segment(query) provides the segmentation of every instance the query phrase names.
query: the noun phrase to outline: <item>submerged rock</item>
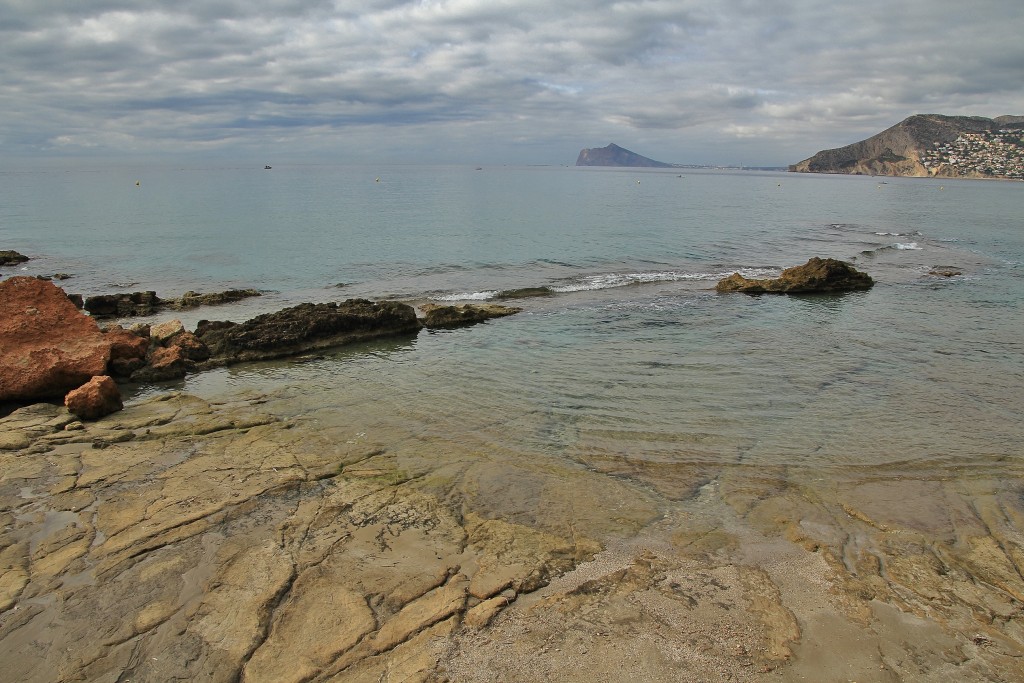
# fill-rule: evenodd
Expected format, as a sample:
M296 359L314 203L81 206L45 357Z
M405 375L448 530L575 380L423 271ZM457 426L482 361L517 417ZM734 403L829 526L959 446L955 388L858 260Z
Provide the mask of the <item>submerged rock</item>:
M822 259L814 256L806 264L786 269L776 279L748 279L737 273L720 280L715 289L720 292L741 292L753 294L764 293L792 293L838 292L869 289L875 281L867 274L857 270L847 263L834 259Z
M202 320L196 330L196 336L209 347L212 363L220 364L277 358L353 342L415 332L422 328L412 307L398 302L373 302L362 299L351 299L341 303L307 303L262 315L240 324Z
M171 308L186 309L209 305L214 305L234 302L245 298L261 296L261 291L254 289L231 289L223 292L206 294L188 291L178 299L171 300L168 304Z
M81 313L61 289L49 282L29 277L16 277L0 282L0 401L17 401L61 397L96 376L105 374L111 350L110 341L99 328L95 321Z
M423 324L428 328L449 328L475 324L489 319L507 316L518 313L523 309L493 304L472 304L452 305L424 304L419 307L424 314Z
M962 275L962 270L959 269L953 266L936 266L928 272L929 275L945 277L952 277Z
M500 291L495 297L499 299L516 299L553 296L554 292L550 287L527 287Z
M64 404L71 413L84 420L94 420L118 411L123 408L120 391L114 380L108 376L96 376L82 386L69 392L65 398Z

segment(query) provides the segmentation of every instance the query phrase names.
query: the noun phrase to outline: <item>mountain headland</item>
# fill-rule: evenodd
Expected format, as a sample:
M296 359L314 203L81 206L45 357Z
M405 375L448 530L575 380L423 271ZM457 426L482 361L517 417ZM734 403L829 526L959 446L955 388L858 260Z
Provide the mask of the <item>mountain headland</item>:
M918 114L910 117L874 136L841 148L824 150L788 168L792 172L928 177L1024 179L1024 116L1002 116L995 118Z

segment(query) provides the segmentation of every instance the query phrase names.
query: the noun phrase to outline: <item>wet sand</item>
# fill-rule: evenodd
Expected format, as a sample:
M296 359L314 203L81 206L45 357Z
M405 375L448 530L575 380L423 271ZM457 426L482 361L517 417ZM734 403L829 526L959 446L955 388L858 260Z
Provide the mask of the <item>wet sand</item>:
M155 397L95 423L79 424L61 408L34 405L0 420L0 668L11 681L709 681L1011 681L1024 679L1024 537L1024 469L1017 458L831 470L825 474L811 468L642 462L596 455L580 445L568 458L481 445L468 436L405 428L399 416L369 431L357 411L319 410L282 393L239 395L213 402L178 393Z

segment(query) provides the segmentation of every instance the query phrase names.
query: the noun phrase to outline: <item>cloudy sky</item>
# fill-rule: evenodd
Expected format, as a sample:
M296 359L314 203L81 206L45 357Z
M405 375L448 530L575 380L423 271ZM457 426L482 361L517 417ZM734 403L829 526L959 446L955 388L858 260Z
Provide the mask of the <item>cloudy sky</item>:
M640 0L131 0L0 0L0 164L43 158L131 159L178 158L280 162L499 163L573 164L579 149L613 142L647 156L676 163L783 165L867 137L915 113L1024 115L1024 3L1019 0Z

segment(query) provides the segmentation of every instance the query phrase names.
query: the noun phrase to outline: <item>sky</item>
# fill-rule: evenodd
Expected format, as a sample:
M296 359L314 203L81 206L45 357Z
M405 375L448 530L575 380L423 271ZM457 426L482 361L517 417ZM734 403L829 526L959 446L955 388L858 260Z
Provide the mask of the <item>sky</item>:
M122 160L184 159L247 163L361 163L574 164L580 149L614 143L651 158L681 164L783 166L872 135L916 113L987 116L1024 115L1024 3L1019 0L643 0L358 0L0 0L0 166L49 159Z

